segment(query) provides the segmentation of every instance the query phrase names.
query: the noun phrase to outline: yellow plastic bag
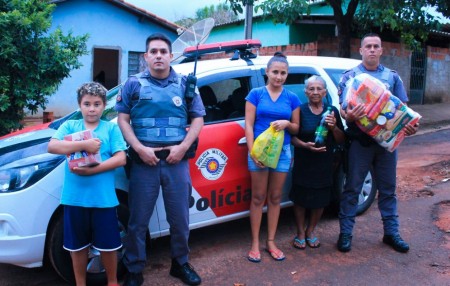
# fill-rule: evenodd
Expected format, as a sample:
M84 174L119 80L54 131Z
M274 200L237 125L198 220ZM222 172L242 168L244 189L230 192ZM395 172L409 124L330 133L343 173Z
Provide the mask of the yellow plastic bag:
M272 168L276 168L280 155L283 146L284 138L284 130L276 131L274 127L271 126L258 136L255 140L250 155L262 163L266 166Z

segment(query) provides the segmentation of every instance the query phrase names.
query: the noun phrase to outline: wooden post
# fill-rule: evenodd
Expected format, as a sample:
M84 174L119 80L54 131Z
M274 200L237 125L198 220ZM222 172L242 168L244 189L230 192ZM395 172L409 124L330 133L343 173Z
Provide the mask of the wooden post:
M53 112L43 112L43 123L53 122L52 121L54 120L54 116Z

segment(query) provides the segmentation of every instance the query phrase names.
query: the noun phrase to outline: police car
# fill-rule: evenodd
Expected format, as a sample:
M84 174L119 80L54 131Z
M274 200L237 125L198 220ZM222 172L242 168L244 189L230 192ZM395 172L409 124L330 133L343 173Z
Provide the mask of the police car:
M265 69L270 56L256 56L252 49L260 47L260 43L256 39L218 44L200 45L195 49L186 49L184 63L174 64L173 68L178 72L186 75L192 73L196 64L197 85L206 109L205 124L199 136L199 143L195 158L190 160L190 171L193 183L193 190L190 202L190 225L192 229L207 226L248 216L251 190L250 175L247 169L247 148L244 130L244 115L245 97L252 88L266 85ZM50 137L65 120L82 118L78 110L49 124L34 128L30 131L10 134L0 139L0 262L26 267L38 267L49 262L64 280L73 280L70 256L62 247L63 230L62 209L59 205L64 173L65 156L47 153L47 145ZM305 103L304 82L310 75L321 75L327 83L328 93L324 100L339 108L336 86L342 72L359 64L358 60L324 57L288 56L290 72L284 87L297 94ZM116 169L116 189L120 204L118 211L121 232L125 236L128 217L127 197L128 183L124 168ZM169 235L169 225L167 221L162 196L159 197L149 224L149 237L154 238ZM91 248L88 270L88 281L93 282L105 279L98 252ZM361 192L358 212L362 213L372 204L376 191L369 174ZM108 104L104 114L105 120L116 120L117 114L114 110L115 99L120 87L115 87L108 92ZM230 57L221 59L189 61L190 56L194 54L206 57L205 52L232 52ZM342 165L337 160L336 175L336 200L341 191L344 180ZM282 206L291 206L288 196L291 180L289 176L283 193Z

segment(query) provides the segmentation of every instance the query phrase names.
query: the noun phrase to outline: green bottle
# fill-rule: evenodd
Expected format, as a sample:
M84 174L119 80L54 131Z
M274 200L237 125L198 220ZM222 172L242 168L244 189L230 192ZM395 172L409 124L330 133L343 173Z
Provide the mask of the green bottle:
M332 113L332 109L330 105L325 112L324 112L315 132L315 147L317 148L325 146L328 133L328 131L327 124L325 120L328 115Z

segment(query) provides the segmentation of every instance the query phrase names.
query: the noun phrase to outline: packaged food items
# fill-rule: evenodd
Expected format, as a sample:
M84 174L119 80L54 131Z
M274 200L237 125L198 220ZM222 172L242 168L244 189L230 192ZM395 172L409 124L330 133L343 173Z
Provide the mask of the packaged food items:
M360 103L364 104L365 110L365 116L356 122L357 126L364 132L374 138L376 142L391 152L395 150L403 140L405 136L404 131L404 127L408 124L414 125L420 120L421 116L401 102L397 97L393 96L381 81L368 74L363 73L356 76L347 83L348 88L346 94L346 98L348 105L353 107Z
M98 164L102 161L99 152L95 153L96 154L89 153L85 151L75 152L67 155L67 159L70 169L73 169L75 167L86 167L93 166ZM87 140L93 138L97 138L92 130L85 130L64 136L64 140L73 141L78 141Z

